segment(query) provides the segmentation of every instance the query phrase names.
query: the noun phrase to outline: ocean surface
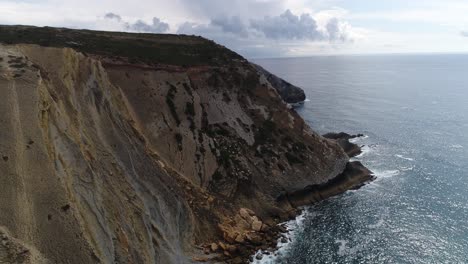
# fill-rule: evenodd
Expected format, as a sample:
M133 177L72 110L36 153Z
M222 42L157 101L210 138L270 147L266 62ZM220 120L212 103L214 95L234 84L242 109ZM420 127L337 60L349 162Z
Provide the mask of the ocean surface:
M263 59L254 61L279 76L304 89L309 101L297 110L313 129L321 133L334 132L362 133L367 136L354 141L363 146L364 153L356 159L361 161L376 174L377 180L356 191L351 191L307 208L298 219L289 223L291 243L280 245L280 250L273 255L264 257L262 263L468 263L468 55L374 55L370 56L334 56L281 59Z

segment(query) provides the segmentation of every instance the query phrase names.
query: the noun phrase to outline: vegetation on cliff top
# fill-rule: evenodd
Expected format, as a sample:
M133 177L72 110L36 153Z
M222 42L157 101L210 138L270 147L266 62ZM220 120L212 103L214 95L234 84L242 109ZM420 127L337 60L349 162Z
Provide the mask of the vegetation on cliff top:
M0 26L0 43L9 44L35 44L43 46L58 47L69 47L87 53L112 57L113 56L129 58L129 62L135 63L140 62L151 64L163 64L184 66L215 65L223 65L233 60L244 60L241 56L230 50L209 40L196 36L161 34L135 33L111 32L84 30L75 30L63 28L20 26Z

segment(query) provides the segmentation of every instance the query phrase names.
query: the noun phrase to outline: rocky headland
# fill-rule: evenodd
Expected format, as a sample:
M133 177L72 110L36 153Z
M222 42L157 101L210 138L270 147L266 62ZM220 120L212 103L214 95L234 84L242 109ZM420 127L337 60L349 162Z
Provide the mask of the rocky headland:
M183 263L204 262L245 263L256 250L274 247L285 229L279 224L297 215L300 207L360 186L373 177L359 162L349 162L350 156L356 155L357 149L342 141L347 137L323 137L312 130L288 104L306 99L301 92L294 88L284 95L284 84L235 53L211 41L195 36L137 34L20 26L0 26L0 155L2 159L0 163L0 263Z
M306 96L304 92L301 88L297 87L273 74L269 72L261 66L256 64L252 64L259 72L265 76L270 84L274 87L285 102L294 105L301 104L306 100Z

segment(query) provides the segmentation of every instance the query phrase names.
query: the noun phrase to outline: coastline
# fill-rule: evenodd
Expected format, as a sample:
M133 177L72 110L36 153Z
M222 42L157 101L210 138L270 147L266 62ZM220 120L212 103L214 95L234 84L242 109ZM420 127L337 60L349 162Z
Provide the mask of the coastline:
M305 215L304 207L313 205L317 203L346 192L346 191L359 189L376 178L373 172L368 169L359 161L349 161L345 170L340 174L326 183L318 185L310 185L301 190L290 193L284 193L279 196L277 201L285 207L290 207L295 209L295 214L289 219L279 224L281 233L275 235L277 239L277 243L274 248L262 249L257 250L254 254L249 257L249 263L265 263L264 261L272 260L272 256L279 250L284 249L284 246L290 244L294 236L294 230L299 227ZM362 152L363 147L349 141L356 138L365 137L361 134L355 135L350 135L342 132L340 133L329 133L324 135L324 137L338 142L338 143L348 155L350 159L359 156Z

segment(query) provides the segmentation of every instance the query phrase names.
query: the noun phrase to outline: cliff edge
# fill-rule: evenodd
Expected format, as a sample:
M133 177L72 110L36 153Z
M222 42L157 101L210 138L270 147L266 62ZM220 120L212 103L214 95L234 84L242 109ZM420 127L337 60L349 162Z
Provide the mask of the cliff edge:
M257 68L260 73L264 74L270 84L275 88L286 103L295 104L302 103L306 100L306 96L304 92L301 88L297 87L273 74L269 72L265 69L259 65L253 64L254 67Z
M258 69L236 53L203 38L191 36L136 34L19 26L0 26L0 169L0 240L0 262L35 263L188 263L204 261L213 262L243 263L256 249L274 246L281 229L277 224L295 215L299 206L354 187L369 179L370 173L352 166L346 153L334 140L324 138L311 130L301 117L284 102L274 85ZM354 177L356 170L369 177Z

